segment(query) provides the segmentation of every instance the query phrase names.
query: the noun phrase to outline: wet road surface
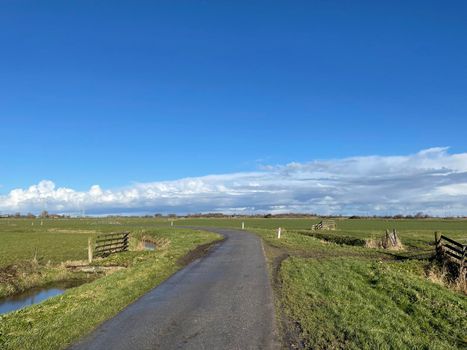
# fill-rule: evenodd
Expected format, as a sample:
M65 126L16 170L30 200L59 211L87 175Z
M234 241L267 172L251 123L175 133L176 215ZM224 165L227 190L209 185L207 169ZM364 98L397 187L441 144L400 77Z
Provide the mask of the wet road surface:
M89 349L223 349L274 349L278 347L274 321L274 308L266 264L260 239L255 235L242 231L209 228L208 230L223 234L227 239L213 248L205 257L194 261L111 319L100 326L90 335L70 348L74 350Z

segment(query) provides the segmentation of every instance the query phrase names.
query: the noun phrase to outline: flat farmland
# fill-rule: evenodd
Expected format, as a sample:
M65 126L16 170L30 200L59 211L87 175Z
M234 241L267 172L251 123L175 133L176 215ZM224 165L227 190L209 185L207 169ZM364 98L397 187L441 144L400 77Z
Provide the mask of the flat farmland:
M115 217L109 218L41 219L0 219L0 278L7 277L0 282L0 297L59 280L74 278L62 263L76 260L85 262L87 258L87 241L101 233L131 231L130 251L96 261L93 266L117 266L120 270L88 282L46 302L2 316L0 328L0 347L8 349L56 349L88 333L99 323L111 317L182 267L180 259L198 246L219 240L220 236L200 229L213 227L241 229L243 221L246 230L259 236L262 240L276 302L276 321L284 348L343 349L407 348L426 349L464 349L467 345L467 301L464 288L451 278L433 258L435 230L464 243L467 237L467 220L459 219L335 219L336 230L312 230L311 226L320 222L321 218L141 218ZM403 247L399 250L371 248L365 242L381 239L385 231L396 229ZM143 237L170 242L154 252L143 251L137 246ZM82 309L76 306L86 299L86 312L95 318L82 316ZM8 281L11 265L17 266L17 278ZM277 238L277 227L282 227L281 239ZM34 332L30 332L31 325L26 320L33 320ZM198 231L185 226L200 227ZM63 333L63 324L69 331ZM113 305L107 302L110 295Z
M87 246L88 238L95 239L99 233L105 233L125 231L130 231L134 237L155 227L168 227L168 220L163 220L139 218L101 218L89 219L0 219L0 266L4 266L30 260L35 257L42 262L58 263L70 260L82 260L87 258Z

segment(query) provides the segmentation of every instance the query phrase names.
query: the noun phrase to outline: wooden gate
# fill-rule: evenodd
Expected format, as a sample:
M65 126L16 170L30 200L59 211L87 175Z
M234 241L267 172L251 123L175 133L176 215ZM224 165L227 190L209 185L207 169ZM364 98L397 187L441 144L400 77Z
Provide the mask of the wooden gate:
M104 234L98 235L94 251L94 256L103 257L107 256L111 254L119 252L128 251L129 243L129 232L121 232L119 233L114 233Z
M447 260L456 264L459 265L459 277L461 281L465 281L467 272L466 251L467 246L461 243L447 237L443 235L439 235L436 231L435 233L436 255L438 259Z

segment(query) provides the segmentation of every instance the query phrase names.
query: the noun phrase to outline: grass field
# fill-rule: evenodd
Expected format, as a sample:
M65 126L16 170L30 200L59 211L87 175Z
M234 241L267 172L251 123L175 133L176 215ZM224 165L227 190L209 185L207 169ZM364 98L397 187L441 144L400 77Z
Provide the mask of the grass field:
M94 237L99 233L123 231L139 232L153 228L164 227L169 227L170 223L168 219L152 218L86 218L84 219L0 219L0 267L18 262L22 260L31 260L37 253L37 258L44 262L50 261L54 263L69 260L78 260L85 259L87 255L87 243L88 237ZM337 221L337 231L327 232L332 235L369 239L380 237L386 229L397 229L404 244L410 247L425 247L427 243L433 243L434 231L439 231L455 239L465 239L467 231L467 220L426 219L419 220L343 219ZM273 229L280 227L291 230L310 230L312 224L319 223L319 219L237 218L233 219L175 219L175 226L211 226L240 228L243 221L247 229L256 229L260 228Z
M427 243L433 243L434 239L434 232L438 231L454 239L463 240L467 243L467 220L463 219L396 219L336 219L337 229L334 231L324 231L324 233L337 236L345 236L362 239L376 239L382 236L386 229L396 229L400 237L405 245L411 248L426 248ZM180 219L175 221L175 225L210 226L240 228L243 221L247 229L257 229L261 228L274 229L281 227L290 230L311 230L312 225L318 223L322 219L280 218L243 218L207 219L202 218L198 219Z
M395 228L398 230L411 230L422 231L427 230L432 232L437 230L446 232L467 231L467 219L381 219L377 218L373 219L349 219L343 218L341 219L336 219L338 229L352 231L379 231L391 228ZM230 227L240 228L243 221L247 228L274 228L281 227L289 229L310 229L312 225L317 223L322 220L318 218L220 218L197 218L193 219L189 218L175 220L176 225L192 225L207 226Z
M158 219L132 218L97 218L93 219L0 219L0 267L26 260L31 260L37 253L37 258L44 262L50 261L56 263L68 260L81 260L87 258L87 242L89 237L95 238L98 233L129 231L134 235L144 230L149 230L156 227L169 227L167 220Z

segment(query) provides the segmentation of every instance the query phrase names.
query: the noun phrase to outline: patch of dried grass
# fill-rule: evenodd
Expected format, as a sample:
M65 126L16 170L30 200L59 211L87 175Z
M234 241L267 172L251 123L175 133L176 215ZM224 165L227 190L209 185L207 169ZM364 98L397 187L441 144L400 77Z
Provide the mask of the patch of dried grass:
M391 233L387 230L380 239L369 239L365 241L365 247L370 248L374 248L392 250L397 251L405 249L401 241L398 236L396 231L394 229Z
M89 234L93 234L97 232L96 230L78 229L64 229L54 228L51 228L47 229L47 232L54 233L78 233Z
M434 283L454 290L467 295L467 282L465 279L463 280L458 276L454 275L451 267L444 263L441 267L438 265L433 265L429 267L426 273L427 277L430 281Z

